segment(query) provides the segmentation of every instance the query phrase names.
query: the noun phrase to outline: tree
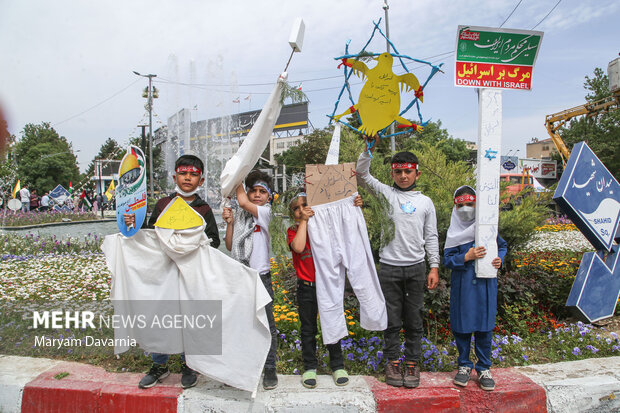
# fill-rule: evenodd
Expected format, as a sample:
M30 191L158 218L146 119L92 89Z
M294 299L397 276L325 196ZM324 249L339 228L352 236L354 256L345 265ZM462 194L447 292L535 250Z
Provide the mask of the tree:
M98 153L89 164L85 173L86 177L89 177L94 174L95 160L102 159L111 159L118 160L122 159L125 153L125 149L121 148L117 142L117 141L112 138L108 138L100 148Z
M559 133L569 150L578 142L585 141L617 179L620 179L620 109L611 112L601 113L591 117L584 116L571 120L568 125L561 129ZM588 103L611 96L608 79L601 68L594 68L594 77L585 76L584 88L588 91L585 97Z
M61 136L51 127L49 123L44 122L38 125L28 124L23 128L21 140L16 145L15 155L18 168L18 176L23 184L29 184L32 189L36 189L40 192L49 191L59 184L66 186L72 181L79 179L79 170L72 146L65 137Z

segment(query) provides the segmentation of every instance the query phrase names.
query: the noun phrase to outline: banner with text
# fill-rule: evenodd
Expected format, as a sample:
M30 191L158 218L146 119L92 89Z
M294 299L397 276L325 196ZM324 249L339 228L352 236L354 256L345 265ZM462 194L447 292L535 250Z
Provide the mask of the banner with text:
M467 87L531 90L532 74L541 41L544 32L469 26L458 26L455 66L455 86Z

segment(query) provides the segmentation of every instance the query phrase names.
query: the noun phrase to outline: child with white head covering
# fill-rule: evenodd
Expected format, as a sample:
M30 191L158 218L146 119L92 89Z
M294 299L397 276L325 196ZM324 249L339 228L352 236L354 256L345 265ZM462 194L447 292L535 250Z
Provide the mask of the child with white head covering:
M478 359L475 368L478 374L480 387L484 390L493 390L495 385L489 369L491 365L491 343L497 309L497 278L477 278L475 271L475 260L486 256L486 251L483 246L475 247L475 205L476 197L475 190L469 186L462 186L454 193L454 204L444 250L444 265L451 269L450 318L451 327L459 354L458 361L458 372L454 379L455 385L466 386L469 380L471 371L474 366L469 357L472 333L475 338L475 352ZM494 268L500 268L507 251L507 242L497 235L498 255L492 262Z

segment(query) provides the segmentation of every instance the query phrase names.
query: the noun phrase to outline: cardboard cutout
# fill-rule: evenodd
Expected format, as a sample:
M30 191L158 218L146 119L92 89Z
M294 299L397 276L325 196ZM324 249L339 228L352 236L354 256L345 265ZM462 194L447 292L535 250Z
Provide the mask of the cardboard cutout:
M312 164L306 165L306 183L307 201L309 206L313 206L327 203L347 198L357 192L357 180L355 176L355 163L347 163L338 165L330 165Z
M128 237L135 235L141 227L145 219L147 210L146 201L147 196L146 189L146 176L145 157L142 151L136 146L130 145L126 153L121 162L119 172L119 182L116 192L116 210L117 224L121 233ZM126 227L124 220L124 214L135 214L135 227Z

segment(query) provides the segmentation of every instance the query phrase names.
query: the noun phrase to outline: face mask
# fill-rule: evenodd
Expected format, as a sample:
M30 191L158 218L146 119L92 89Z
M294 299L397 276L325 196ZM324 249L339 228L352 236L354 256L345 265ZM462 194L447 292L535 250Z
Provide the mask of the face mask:
M456 212L459 218L463 221L473 221L475 218L475 207L469 206L462 206L456 210Z
M199 188L198 187L194 189L194 190L190 192L186 192L181 190L177 184L175 187L175 192L184 197L189 197L193 195L198 192Z

